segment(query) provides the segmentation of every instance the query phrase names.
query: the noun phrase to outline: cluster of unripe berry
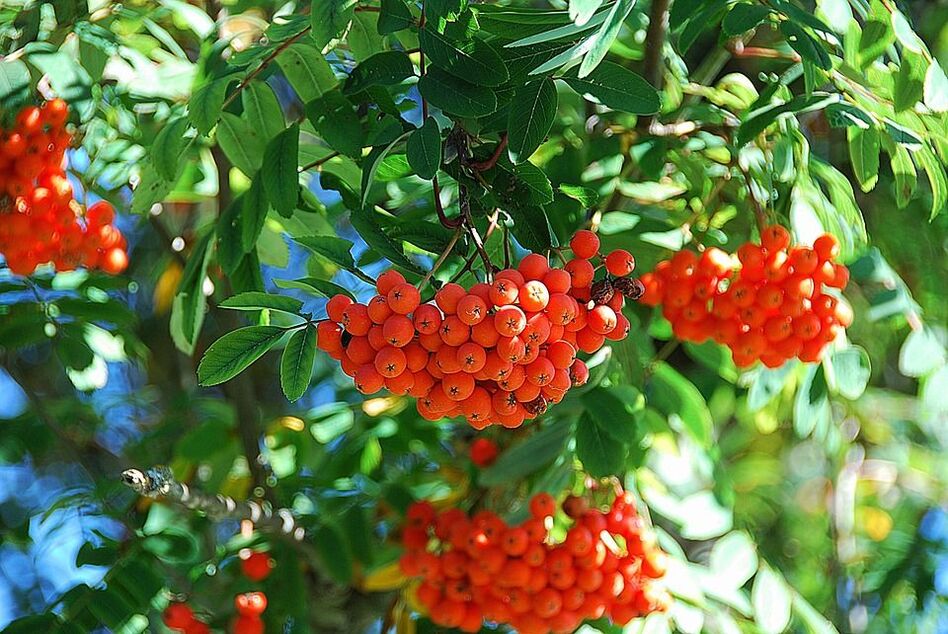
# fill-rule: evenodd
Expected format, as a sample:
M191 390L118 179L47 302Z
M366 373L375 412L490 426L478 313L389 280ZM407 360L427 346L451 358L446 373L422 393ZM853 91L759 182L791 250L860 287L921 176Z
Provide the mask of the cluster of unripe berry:
M575 631L583 620L607 617L617 626L667 607L670 597L657 581L664 575L664 554L636 510L632 495L620 493L607 512L590 506L584 498L570 497L563 503L563 511L573 522L562 542L552 543L550 532L557 509L555 500L545 492L530 500L530 518L519 525L509 525L491 511L480 511L470 518L457 507L438 513L429 502L414 503L409 509L402 539L406 551L399 563L405 575L420 580L416 595L435 624L468 632L479 631L483 623L508 624L520 634L566 633Z
M231 634L264 634L265 628L262 615L267 606L267 598L263 592L247 592L236 595L234 601L237 617L232 621ZM196 617L192 608L186 602L172 602L163 612L163 622L169 629L186 634L210 634L211 630L207 624ZM269 575L273 565L273 559L263 552L251 552L242 556L240 564L243 575L251 581L261 581Z
M16 116L14 128L8 131L0 130L0 250L12 272L19 275L29 275L41 264L51 263L60 271L71 270L81 266L101 269L110 274L121 273L128 264L125 239L113 224L114 211L111 205L104 201L93 204L86 211L73 197L73 191L63 168L65 150L71 144L71 136L65 127L68 116L68 106L59 98L39 106L26 106Z
M395 270L386 271L377 281L377 295L366 304L356 303L344 295L335 295L327 304L328 319L318 325L318 347L338 361L363 394L372 394L382 389L416 398L419 414L431 421L463 415L476 430L494 424L514 428L544 412L550 404L559 402L570 388L587 382L589 370L576 353L594 353L609 339L619 341L627 335L630 323L621 313L625 297L638 298L642 289L638 281L626 277L634 269L634 258L624 250L613 251L604 258L605 277L595 282L596 267L590 259L598 256L599 240L592 232L580 230L570 243L575 257L562 268L551 267L546 257L529 253L516 267L497 272L492 283L478 283L468 289L451 282L439 288L432 302L422 304L420 292Z
M657 265L654 272L641 276L646 290L640 301L648 305L662 305L662 313L671 323L675 336L683 341L701 342L711 339L730 348L736 365L745 368L759 360L768 367L778 367L793 357L806 362L819 361L827 344L835 339L840 330L849 326L853 316L850 307L824 291L824 287L843 289L849 280L848 268L834 261L839 253L838 241L828 233L817 238L812 248L800 245L792 246L789 231L774 224L762 230L761 244L746 243L738 249L736 259L719 249L709 248L698 254L683 250Z

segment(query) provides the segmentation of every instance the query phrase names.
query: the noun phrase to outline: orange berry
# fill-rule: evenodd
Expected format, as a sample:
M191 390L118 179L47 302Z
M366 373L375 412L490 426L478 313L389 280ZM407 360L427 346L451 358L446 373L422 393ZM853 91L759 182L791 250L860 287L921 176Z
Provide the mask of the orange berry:
M249 592L240 594L235 597L235 608L240 615L249 616L259 616L266 610L267 604L267 599L264 593L260 592Z
M821 261L826 261L834 259L839 256L840 249L838 240L832 234L823 234L814 241L813 249Z
M549 294L560 293L567 293L570 289L572 285L571 275L566 270L558 268L551 268L549 272L544 276L542 281L548 290Z
M451 346L458 346L470 340L471 328L462 321L454 314L447 316L442 322L439 332L441 338L443 342Z
M487 358L487 354L484 348L476 343L472 342L466 342L457 348L456 357L462 371L471 374L478 372L485 367Z
M460 285L453 283L446 284L436 293L435 298L437 305L445 314L455 314L458 302L467 295L467 291Z
M365 305L358 303L352 303L345 307L342 312L342 319L340 320L347 332L353 335L364 336L367 334L372 323L368 315L368 311Z
M106 274L115 275L122 273L127 267L129 262L126 252L121 248L116 247L107 250L99 262L100 267Z
M390 290L397 285L407 282L403 275L394 269L390 269L382 273L377 280L376 283L377 292L381 295L387 296Z
M395 347L403 347L410 343L415 333L413 321L404 315L398 314L393 314L386 319L382 326L382 333L386 342Z
M469 398L474 391L475 387L475 380L468 374L459 372L445 376L442 381L442 389L444 393L451 401L457 402Z
M580 258L574 258L565 264L565 270L571 275L572 285L574 289L580 287L587 287L592 283L595 273L594 267L588 260Z
M485 301L477 295L468 294L459 301L457 305L457 317L464 323L469 326L473 326L483 321L487 317L488 307Z
M549 293L545 285L541 282L537 280L532 280L520 287L518 296L520 305L525 311L535 312L543 310L549 304Z
M240 564L243 575L252 581L261 581L267 577L270 573L272 568L273 562L269 555L263 552L253 552L245 559L241 559Z
M622 277L630 274L635 269L635 261L632 255L628 251L621 249L616 249L608 254L605 259L605 266L609 273L618 277Z
M589 380L589 371L585 363L581 359L576 359L571 366L569 374L573 386L582 386Z
M170 603L164 611L162 615L163 621L166 626L172 629L183 630L191 624L195 619L193 611L186 603L175 602L177 603Z
M520 262L518 266L519 271L527 281L532 280L541 280L550 269L547 257L535 253L531 253L524 257Z
M497 306L502 306L512 304L517 301L519 290L519 285L511 279L497 277L491 287L490 296L490 301Z
M532 497L529 503L529 508L531 515L535 518L542 518L553 515L556 510L556 502L552 495L548 493L539 493Z
M587 323L589 328L594 332L601 335L607 334L613 331L617 324L617 319L615 311L607 305L599 305L587 313Z
M368 301L367 308L368 315L372 322L376 324L383 324L386 320L393 312L389 306L387 298L381 295L377 295Z
M489 466L496 460L498 453L497 445L491 440L486 438L478 438L471 444L470 451L470 457L472 462L477 466L483 468Z
M404 315L408 314L415 310L420 304L420 292L413 285L403 282L392 287L387 294L388 303L390 308L395 312Z
M381 390L384 385L384 378L376 369L372 364L365 364L358 369L353 377L356 388L365 395L373 394Z
M436 306L429 304L422 304L413 312L413 324L415 329L421 334L427 335L437 333L441 324L442 318L440 310Z
M572 237L569 244L571 249L576 257L585 259L589 259L593 257L598 253L600 246L600 241L597 235L591 231L587 230L579 230Z
M761 233L761 243L764 248L771 252L782 250L786 249L790 244L790 234L785 228L779 225L772 225L765 228Z
M407 365L407 361L405 353L399 348L390 346L380 349L374 358L374 365L377 372L383 377L390 378L401 375L406 369Z

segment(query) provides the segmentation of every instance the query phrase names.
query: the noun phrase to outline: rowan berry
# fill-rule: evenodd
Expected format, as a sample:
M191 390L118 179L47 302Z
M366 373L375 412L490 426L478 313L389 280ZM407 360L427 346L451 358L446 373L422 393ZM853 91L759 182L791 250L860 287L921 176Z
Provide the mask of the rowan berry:
M529 503L529 508L531 515L535 518L542 518L554 515L556 508L556 502L552 495L548 493L539 493L532 497Z
M814 241L813 249L821 261L826 261L834 259L838 257L840 253L839 241L832 234L823 234Z
M519 292L519 285L511 279L497 277L491 287L490 296L490 301L496 306L503 306L515 303L517 300Z
M367 307L359 303L353 303L343 308L341 322L348 333L358 336L366 336L372 323L369 317Z
M447 316L442 322L439 332L441 338L445 344L456 347L470 340L471 328L462 321L454 314Z
M456 357L462 371L471 374L477 373L484 368L487 360L487 354L484 348L476 343L472 342L466 342L457 348Z
M267 604L267 599L265 594L261 592L250 592L239 594L235 598L235 607L239 615L248 616L254 616L258 617L266 610Z
M496 459L499 453L496 443L489 439L485 438L478 438L471 444L470 451L470 456L472 463L479 467L483 468L491 465Z
M367 364L360 367L355 373L354 380L356 388L362 393L367 395L377 393L384 385L384 378L378 372L373 365Z
M591 231L587 230L579 230L572 237L569 244L571 249L576 257L585 259L589 259L597 255L600 247L600 241L597 235Z
M527 322L526 317L522 309L516 306L502 306L496 312L494 316L494 323L495 327L502 337L512 337L520 334L526 326Z
M406 281L405 277L400 273L393 269L389 269L380 275L376 282L376 286L378 294L385 296L397 285L405 283Z
M616 249L608 254L605 259L605 264L606 268L610 274L619 277L623 277L630 274L635 269L635 261L632 255L628 251L621 249Z
M583 287L587 287L592 283L595 273L594 267L587 259L575 258L565 264L565 270L570 274L574 290Z
M261 618L257 616L241 615L234 622L234 627L233 634L264 634L265 629L264 624Z
M467 295L467 291L460 285L453 283L446 284L436 293L435 298L437 305L445 314L455 314L458 302Z
M379 350L374 359L374 366L376 370L382 377L391 378L401 375L407 369L407 359L405 354L400 348L389 346Z
M273 561L269 555L263 552L252 552L247 557L240 560L240 564L243 575L252 581L262 581L268 577L273 566Z
M170 603L164 611L162 616L164 624L168 627L172 629L184 630L187 626L195 620L194 612L187 604L179 602Z
M543 278L550 269L547 258L540 254L532 253L524 257L520 262L518 266L518 270L524 277L526 281L539 280Z
M457 305L457 317L465 324L469 326L473 326L481 322L487 317L488 307L486 302L479 296L472 294L468 294L460 300Z

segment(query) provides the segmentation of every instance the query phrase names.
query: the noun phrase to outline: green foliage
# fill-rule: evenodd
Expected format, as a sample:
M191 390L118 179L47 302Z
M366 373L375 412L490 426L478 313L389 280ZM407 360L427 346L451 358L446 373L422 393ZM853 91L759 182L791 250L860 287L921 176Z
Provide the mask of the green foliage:
M0 339L4 367L28 397L24 411L0 426L0 461L45 466L80 463L93 482L55 504L109 516L125 528L116 540L86 530L76 564L107 568L102 584L76 585L37 614L12 622L6 632L138 632L156 629L169 598L187 596L220 631L230 626L232 595L250 587L236 572L241 548L267 548L278 563L268 580L267 631L357 632L409 604L399 588L369 593L361 584L396 561L402 514L415 498L523 519L527 496L538 491L579 494L619 482L637 495L671 559L668 583L678 602L670 612L633 623L629 632L837 631L866 617L866 632L921 631L945 601L931 592L935 549L917 529L921 516L944 501L945 331L948 82L944 70L944 10L928 3L768 0L599 1L474 3L463 0L316 0L289 11L264 2L229 3L219 16L201 2L127 3L112 11L72 1L16 3L0 10L0 122L7 126L20 106L52 93L70 101L82 161L71 161L79 202L98 196L117 204L132 238L130 277L41 270L27 280L0 271ZM473 433L461 420L422 421L407 397L364 398L316 346L316 326L333 294L369 299L376 274L392 266L421 287L425 302L449 279L469 287L532 250L557 261L577 228L596 228L604 251L629 249L643 273L680 250L735 249L759 237L759 219L788 226L801 244L827 230L838 238L853 280L840 299L854 309L854 326L832 343L822 363L739 370L717 342L677 345L660 313L629 302L630 337L590 359L591 380L524 429L482 431L502 448L495 464L476 470L466 456ZM118 494L114 475L131 464L163 463L197 490L286 507L307 534L302 543L262 530L226 538L213 520L163 504L137 504ZM108 398L133 411L136 435L113 456ZM33 538L27 512L17 507L5 548L24 548ZM432 631L429 620L404 614L397 631ZM117 385L121 373L126 393L78 394ZM596 620L583 631L618 631Z

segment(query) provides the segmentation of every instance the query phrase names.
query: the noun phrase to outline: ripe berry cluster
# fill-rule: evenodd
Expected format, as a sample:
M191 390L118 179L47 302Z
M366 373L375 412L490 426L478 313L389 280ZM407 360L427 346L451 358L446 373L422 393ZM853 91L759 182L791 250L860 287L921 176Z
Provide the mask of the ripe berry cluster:
M414 503L409 509L402 539L406 551L399 563L406 576L418 578L417 597L435 624L468 632L478 632L483 622L506 623L522 634L574 632L583 620L609 617L614 624L625 624L634 618L667 608L669 597L656 581L664 575L664 554L638 514L631 495L621 493L606 512L590 507L583 498L568 498L562 509L574 520L562 543L551 544L549 529L557 504L549 494L539 494L530 501L531 519L512 527L490 511L481 511L469 518L456 507L437 513L429 502Z
M103 201L94 204L84 211L74 199L72 188L63 169L64 152L71 142L71 136L65 127L69 108L63 100L55 99L40 107L30 106L21 110L16 117L14 130L0 132L0 249L12 273L29 276L39 264L52 263L58 271L71 270L77 267L99 268L110 274L120 273L128 266L125 238L113 224L114 212L110 204Z
M848 268L833 261L839 254L839 243L829 233L819 237L812 247L791 246L789 231L775 224L762 230L761 244L746 243L737 250L737 261L719 249L709 248L699 255L689 251L679 251L669 260L659 262L654 272L641 276L646 291L640 301L651 306L662 304L663 315L671 322L675 336L681 340L699 342L711 339L730 348L736 365L746 368L759 360L767 367L779 367L787 360L795 357L805 362L820 361L826 344L835 339L840 330L850 325L853 315L847 304L824 292L824 287L843 289L849 280Z
M338 361L363 394L373 394L384 387L394 394L415 396L419 413L429 421L463 415L476 430L496 423L512 429L544 412L551 403L559 402L571 387L585 383L589 372L584 362L576 358L577 352L594 353L609 339L619 341L627 335L630 323L621 313L625 297L638 298L641 290L639 282L625 277L634 269L634 258L624 250L613 251L603 258L607 276L595 282L596 267L589 259L598 256L599 240L591 231L579 231L570 243L575 257L562 268L551 267L546 257L529 253L516 267L497 272L492 284L478 283L468 289L452 282L442 286L431 303L421 303L420 291L391 269L377 280L377 295L364 305L339 294L327 303L328 320L318 325L318 347Z

